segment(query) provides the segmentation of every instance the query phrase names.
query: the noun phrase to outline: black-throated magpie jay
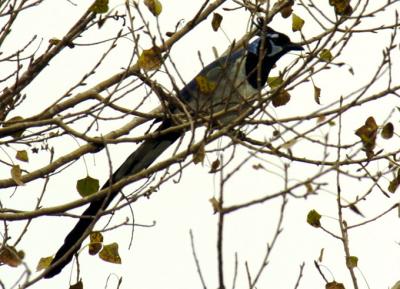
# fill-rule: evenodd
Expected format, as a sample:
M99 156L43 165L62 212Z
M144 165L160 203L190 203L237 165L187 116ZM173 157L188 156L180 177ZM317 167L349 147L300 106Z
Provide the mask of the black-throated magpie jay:
M243 104L247 98L254 96L265 84L270 71L280 57L292 50L304 50L300 45L292 43L286 35L265 27L259 29L257 36L245 47L217 59L206 67L190 82L180 91L179 97L187 106L194 116L201 115L208 115ZM124 162L104 185L103 189L127 176L135 174L148 167L170 146L181 136L182 132L174 131L145 140ZM82 214L86 218L81 218L65 239L64 243L57 252L48 271L44 278L50 278L58 274L71 260L82 244L76 244L85 232L94 221L93 217L101 210L106 208L118 193L114 192L105 198L91 202L89 206ZM171 120L166 119L156 130L161 131L173 125ZM221 118L223 124L235 117L238 113L229 113ZM69 250L75 245L75 250ZM177 108L172 110L177 113Z

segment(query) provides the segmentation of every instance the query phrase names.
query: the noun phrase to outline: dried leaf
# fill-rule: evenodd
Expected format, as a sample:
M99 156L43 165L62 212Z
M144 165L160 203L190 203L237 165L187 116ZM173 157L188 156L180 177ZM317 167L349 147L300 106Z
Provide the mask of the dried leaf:
M210 169L209 173L214 173L218 171L220 165L220 161L221 160L217 159L213 161L211 165L211 169Z
M329 282L325 285L326 289L345 289L344 285L341 283L339 283L335 281L331 282Z
M314 85L314 99L316 103L320 105L320 98L321 92L321 88L318 87Z
M219 28L223 19L222 15L218 14L219 13L214 13L213 16L212 22L211 24L214 31L217 31Z
M0 251L0 264L5 264L11 267L16 267L20 265L25 255L26 254L22 251L17 251L14 247L5 245L3 245Z
M385 139L389 139L393 137L394 131L394 127L392 123L390 122L388 122L383 128L381 132L381 136Z
M272 103L274 107L277 107L285 105L290 101L290 97L291 97L289 93L284 89L280 89L279 92L275 93L271 99L272 99Z
M195 164L202 163L204 162L205 154L205 146L203 142L199 147L197 151L193 154L193 163Z
M15 183L20 186L24 185L24 184L21 179L21 177L22 173L19 165L13 165L11 169L11 176Z
M358 137L359 136L363 144L365 152L366 152L368 158L370 158L374 156L373 150L375 147L376 143L376 139L378 127L373 117L368 117L364 125L357 129L355 133Z
M103 237L101 233L99 232L91 232L90 234L89 253L91 255L95 255L102 249Z
M212 205L214 212L214 214L218 212L221 212L222 210L222 208L220 202L214 197L210 198L209 200Z
M118 244L116 243L112 243L108 245L104 245L102 250L100 251L99 256L104 261L116 264L121 264L121 259L118 252Z

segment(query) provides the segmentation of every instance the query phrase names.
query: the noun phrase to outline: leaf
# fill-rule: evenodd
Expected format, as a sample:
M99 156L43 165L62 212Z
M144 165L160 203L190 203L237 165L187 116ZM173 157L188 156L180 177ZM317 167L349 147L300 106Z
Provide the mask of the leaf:
M283 82L283 78L280 76L274 77L270 76L272 77L268 77L267 82L271 89L274 89L280 86Z
M318 87L314 85L314 99L316 103L320 105L320 101L321 89Z
M353 10L351 6L350 5L350 0L329 0L329 4L335 8L335 13L339 15L349 16L352 14Z
M374 156L373 150L375 147L376 143L376 139L378 127L376 123L374 118L372 116L367 118L364 125L357 129L355 133L358 137L359 136L363 144L365 152L366 152L368 158L370 158Z
M381 132L381 136L385 139L389 139L393 137L394 131L394 127L392 123L390 122L388 122L383 128Z
M49 257L44 257L40 258L40 259L36 267L36 271L40 271L49 267L53 259L53 256L47 256Z
M299 31L303 28L305 21L300 17L294 13L292 15L292 31L294 32Z
M222 208L220 202L214 197L210 198L209 200L213 208L214 212L214 214L218 212L221 212L222 210Z
M78 180L77 183L76 188L79 194L83 197L89 196L95 193L99 190L99 180L93 178L89 176L86 176L88 177Z
M321 227L320 221L321 217L321 215L315 210L311 210L307 215L307 223L312 226L317 228Z
M349 207L352 211L359 215L363 217L365 217L357 207L355 204L350 204Z
M107 262L117 264L121 264L121 259L118 252L118 244L116 243L112 243L108 245L104 245L102 250L100 251L99 256L101 259Z
M62 41L60 39L56 38L52 37L54 38L49 39L49 44L54 45L56 45L60 43Z
M396 191L400 184L400 169L398 169L397 174L389 184L388 189L389 192L394 193Z
M24 184L21 179L21 174L22 176L21 170L19 165L13 165L11 169L11 176L15 183L19 186L25 185Z
M335 281L331 282L328 282L325 286L326 289L345 289L344 285L341 283L339 283Z
M197 151L193 154L193 162L194 164L203 163L205 156L205 146L203 142L199 147Z
M162 11L162 5L160 1L156 0L145 0L144 3L148 8L151 13L156 17L160 15Z
M351 269L352 268L353 268L357 267L358 261L358 257L354 256L349 256L346 261L346 263L347 267Z
M99 232L91 232L90 235L89 252L90 255L95 255L102 249L103 237L101 233Z
M28 154L26 150L20 150L22 151L17 151L16 155L16 159L20 160L21 161L27 162L29 161Z
M14 247L5 245L3 245L0 251L0 263L5 264L11 267L16 267L20 265L25 255L26 254L22 251L17 251Z
M94 13L102 14L108 12L109 8L108 6L109 2L108 0L96 0L93 4L93 5L88 9Z
M211 169L210 169L209 173L213 173L217 172L219 167L220 167L220 161L221 160L217 159L213 161L211 165Z
M3 127L9 127L17 123L21 123L24 119L20 116L15 116L8 120L3 124ZM23 134L24 130L25 129L20 129L22 130L18 130L10 134L12 137L17 138L21 136Z
M332 61L333 57L329 49L322 49L322 50L319 55L320 59L323 61L328 62Z
M211 24L214 31L217 31L219 28L223 19L222 15L218 14L219 13L214 13L213 16L212 22Z
M307 190L307 194L313 193L314 191L313 186L312 188L312 183L309 181L308 180L305 184L306 190Z
M207 95L213 93L216 88L216 82L212 81L209 81L205 76L199 75L195 77L195 81L197 86L198 91L202 93Z
M79 280L78 282L72 285L71 285L69 289L83 289L83 285L82 280Z
M272 99L272 103L274 107L277 107L285 105L290 101L290 95L285 89L281 89L281 90L273 95L271 99Z
M154 47L143 51L139 57L138 62L139 67L141 68L146 72L153 70L159 69L161 66L163 60L162 59L161 51L158 47Z
M287 5L280 10L281 15L283 18L287 18L291 16L289 15L292 15L293 9L292 10L293 4L289 4L291 5Z

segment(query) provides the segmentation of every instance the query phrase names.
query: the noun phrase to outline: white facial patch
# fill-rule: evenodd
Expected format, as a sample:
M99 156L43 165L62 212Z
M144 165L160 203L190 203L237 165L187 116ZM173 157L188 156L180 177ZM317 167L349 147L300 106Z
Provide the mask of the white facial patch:
M272 40L268 40L268 43L270 47L270 51L267 55L268 57L272 57L280 53L281 51L282 53L283 48L280 46L275 45L275 44ZM278 36L277 33L276 35Z

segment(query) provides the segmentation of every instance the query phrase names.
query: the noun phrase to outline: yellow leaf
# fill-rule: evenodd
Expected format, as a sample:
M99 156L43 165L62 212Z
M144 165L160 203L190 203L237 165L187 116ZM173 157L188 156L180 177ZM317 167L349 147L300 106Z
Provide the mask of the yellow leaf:
M118 252L118 244L116 243L112 243L108 245L104 245L102 250L100 251L99 256L104 261L116 264L121 264L121 259Z
M24 185L24 184L21 179L21 174L22 176L21 170L19 165L13 165L11 169L11 176L15 183L20 186Z
M319 55L319 56L322 61L329 62L333 59L333 57L330 51L331 50L326 49L322 49L322 50Z
M49 267L53 259L53 256L49 256L47 257L42 257L39 261L36 268L36 271L40 271Z
M219 13L214 13L213 15L212 24L211 22L213 30L216 31L218 30L220 26L223 19L222 15L218 14Z
M153 47L153 48L145 50L142 53L139 57L138 64L145 72L158 69L161 67L162 61L162 57L160 49L157 47Z
M95 255L101 250L103 241L103 237L101 233L99 232L91 232L90 235L89 254L91 255Z
M21 161L27 162L29 161L28 154L26 150L20 150L22 151L17 151L16 155L16 159L20 160Z
M298 16L294 13L292 15L292 30L293 32L300 31L303 27L305 22L302 18Z
M215 90L216 86L216 82L210 81L204 76L200 75L197 75L195 79L197 87L197 88L201 93L206 94L210 94Z
M148 8L153 15L155 16L159 16L161 14L162 10L162 4L157 0L145 0L144 3Z

